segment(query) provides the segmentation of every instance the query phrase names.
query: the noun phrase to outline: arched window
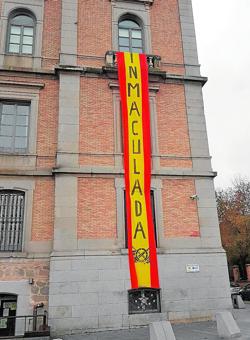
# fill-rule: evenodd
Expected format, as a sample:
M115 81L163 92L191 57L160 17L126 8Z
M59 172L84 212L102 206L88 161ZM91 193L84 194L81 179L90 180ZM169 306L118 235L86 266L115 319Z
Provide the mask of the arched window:
M119 49L120 51L142 53L143 51L143 47L142 30L141 26L135 21L130 19L125 19L119 22Z
M7 52L22 55L32 55L34 50L35 25L35 19L33 15L29 12L25 12L15 11L13 15L12 13L9 18L8 28L7 45Z
M0 190L0 251L22 251L23 228L24 218L24 204L25 196L24 192L15 190Z

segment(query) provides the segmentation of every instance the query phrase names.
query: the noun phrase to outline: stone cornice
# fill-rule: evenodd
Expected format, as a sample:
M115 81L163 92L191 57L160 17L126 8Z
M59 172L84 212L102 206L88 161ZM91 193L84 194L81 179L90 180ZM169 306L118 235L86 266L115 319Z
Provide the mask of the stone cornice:
M124 175L124 169L112 167L103 167L99 166L97 167L93 166L91 167L86 166L78 168L54 168L52 171L53 174L64 174L87 175ZM190 169L186 169L182 168L178 169L163 168L158 170L152 170L152 176L159 177L169 176L174 177L211 177L213 178L217 176L217 173L213 171L197 171Z
M14 169L0 169L0 175L3 176L30 176L49 177L47 176L51 177L52 176L52 172L51 169L38 170Z
M149 69L149 80L157 82L157 81L169 83L167 82L176 82L180 83L189 82L197 82L202 84L202 86L206 84L207 80L208 80L207 77L198 76L178 75L174 74L170 74L165 71L157 70L153 69ZM102 67L104 75L106 73L109 78L112 79L117 79L118 77L117 67ZM95 71L90 68L86 68L83 73L91 73Z
M0 169L0 175L5 176L29 176L36 177L34 176L45 177L50 177L54 175L65 175L69 174L74 175L83 175L120 176L124 176L124 170L119 168L111 167L100 167L102 166L94 167L96 166L91 167L85 166L86 167L74 168L56 168L44 170L32 170L4 169ZM182 168L178 169L163 168L158 170L152 170L152 176L157 177L200 177L213 178L217 176L217 173L213 171L197 171L190 169L186 169Z
M11 73L22 74L31 74L31 75L35 74L40 76L41 75L55 76L55 70L36 69L29 68L11 67L13 68L1 67L0 68L0 75L3 75Z
M6 86L17 87L15 86L28 87L38 88L40 89L44 88L45 84L43 83L26 82L14 81L4 80L0 80L0 86Z
M109 0L113 3L119 2L134 3L142 3L152 5L154 1L155 0Z
M128 249L116 247L118 249L95 250L87 249L82 249L67 251L53 251L50 256L53 258L59 257L63 258L66 257L66 258L70 257L75 258L83 256L113 256L122 255L127 256L128 252ZM159 255L163 255L167 254L173 256L181 254L225 254L225 250L222 248L209 248L205 247L183 248L178 248L174 247L171 249L157 248L157 252Z
M118 77L118 72L117 67L109 67L105 66L101 67L78 67L63 66L56 67L54 71L48 71L24 70L13 69L9 70L5 69L0 69L0 76L3 70L3 75L7 75L9 73L19 73L28 74L31 76L35 75L41 77L44 75L57 76L59 72L79 73L83 76L103 77L116 80ZM203 85L207 82L207 77L182 75L170 74L165 71L161 71L160 69L156 69L150 68L149 71L150 81L157 82L177 82L181 83L188 82L197 82ZM44 84L38 83L34 83L34 85L31 82L27 85L19 82L15 82L15 84L9 83L12 87L14 85L29 86L34 86L38 87L42 88Z

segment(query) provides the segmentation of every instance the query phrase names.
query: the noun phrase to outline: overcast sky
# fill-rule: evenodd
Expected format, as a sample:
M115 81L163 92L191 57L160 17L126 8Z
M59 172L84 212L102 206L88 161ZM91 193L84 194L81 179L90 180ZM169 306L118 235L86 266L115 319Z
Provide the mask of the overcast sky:
M250 0L193 0L193 6L198 48L199 59L201 66L201 74L208 77L208 82L203 88L204 101L210 150L212 157L213 169L219 173L215 181L215 187L225 188L231 185L233 177L239 175L250 178Z

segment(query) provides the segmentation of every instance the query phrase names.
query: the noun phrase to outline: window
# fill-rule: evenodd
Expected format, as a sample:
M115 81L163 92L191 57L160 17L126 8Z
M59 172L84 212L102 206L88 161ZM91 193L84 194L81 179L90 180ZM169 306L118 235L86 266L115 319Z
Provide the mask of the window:
M126 19L119 22L119 49L120 51L142 53L143 51L142 34L142 30L139 24L135 21Z
M160 289L146 288L140 288L138 289L129 290L128 292L129 312L129 314L148 313L156 313L161 311L160 304Z
M0 193L0 251L22 251L23 228L24 216L24 201L25 197L23 192L15 190L1 190Z
M0 105L0 150L6 152L14 153L26 152L28 148L28 132L30 109L30 103L26 103L18 102L19 103L11 102L1 102Z
M157 247L157 238L156 221L155 207L154 190L151 190L150 192L151 206L153 222L154 228L154 232L156 245ZM127 223L126 206L126 194L124 189L124 202L125 220L125 248L128 248L127 229Z
M29 14L25 12L14 12L16 13L9 18L8 28L7 51L9 53L19 54L24 55L32 55L34 50L35 23L35 19L34 19L33 15Z

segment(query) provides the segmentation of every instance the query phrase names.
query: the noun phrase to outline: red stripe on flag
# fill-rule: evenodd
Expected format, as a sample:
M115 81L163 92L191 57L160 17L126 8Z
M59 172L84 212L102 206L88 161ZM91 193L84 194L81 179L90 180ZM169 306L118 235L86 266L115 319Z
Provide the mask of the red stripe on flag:
M153 222L151 204L150 194L151 184L151 147L150 124L150 113L149 100L148 77L148 68L146 55L142 54L139 55L140 61L141 74L142 90L142 115L143 133L144 155L144 184L146 207L147 212L148 230L149 242L150 262L151 284L151 288L159 288L158 266L157 261L156 245Z
M138 288L138 282L137 277L133 255L132 248L132 237L131 214L131 210L130 187L130 180L129 176L130 172L129 165L129 143L128 120L127 93L126 84L126 73L124 53L122 52L117 52L118 72L119 81L120 89L120 93L122 108L123 132L124 154L124 163L125 177L126 199L126 205L127 227L128 247L129 259L131 282L131 288Z

